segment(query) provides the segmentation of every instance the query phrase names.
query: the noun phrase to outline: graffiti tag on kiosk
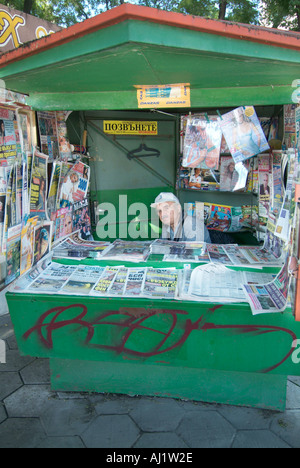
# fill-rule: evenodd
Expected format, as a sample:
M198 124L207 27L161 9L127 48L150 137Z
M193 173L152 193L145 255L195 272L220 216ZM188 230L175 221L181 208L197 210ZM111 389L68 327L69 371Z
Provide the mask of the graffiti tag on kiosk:
M7 11L0 10L0 45L5 45L11 38L15 48L19 47L22 44L19 38L18 32L17 30L20 25L25 25L25 21L24 18L18 15L11 16Z
M194 322L190 319L187 312L182 310L162 309L128 308L124 307L117 311L107 311L100 314L92 321L85 319L88 312L86 305L81 304L75 304L65 307L56 307L42 314L35 325L22 336L25 340L35 333L43 346L48 349L53 349L53 336L56 330L73 325L78 325L78 330L86 328L85 346L96 349L107 349L119 354L143 358L148 358L161 355L184 345L194 330L205 332L212 330L222 330L230 333L256 335L268 334L274 332L282 332L290 336L292 344L286 355L278 362L265 369L257 370L257 372L267 373L281 366L294 353L298 343L294 332L286 328L267 325L219 325L207 321L204 315ZM130 349L130 337L136 330L158 335L157 343L149 350ZM96 327L110 325L121 332L112 344L92 343ZM163 317L161 324L155 325L150 320L159 315ZM72 310L80 309L78 315L69 318ZM223 305L217 305L207 311L211 314ZM140 340L146 346L146 340ZM169 320L168 325L165 319Z

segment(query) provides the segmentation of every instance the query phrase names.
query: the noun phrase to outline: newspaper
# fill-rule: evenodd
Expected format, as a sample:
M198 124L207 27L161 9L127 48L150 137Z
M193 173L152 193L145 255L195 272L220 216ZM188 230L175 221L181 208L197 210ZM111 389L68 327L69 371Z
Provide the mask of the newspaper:
M128 268L124 292L123 291L123 296L132 297L136 297L140 296L143 290L146 273L147 268Z
M79 265L75 270L67 281L60 290L59 293L63 294L76 295L88 295L96 284L99 279L102 275L106 267L86 265Z
M23 275L19 278L17 280L13 285L11 291L14 292L24 292L30 285L50 264L52 260L52 253L50 253Z
M225 114L219 119L219 123L235 163L248 159L269 149L269 145L267 141L253 106L248 106L246 107L239 107Z
M197 267L193 270L184 270L183 279L178 299L192 300L222 303L247 302L243 288L243 285L248 283L253 285L258 284L263 281L270 281L274 278L273 274L261 272L238 271L230 269L224 265L210 264Z
M290 279L288 271L288 263L287 259L285 263L276 277L276 278L269 282L261 282L258 284L243 284L243 289L246 297L250 305L253 315L265 313L280 312L286 309L288 301L288 294Z
M28 293L43 294L57 293L61 290L63 286L77 268L77 266L73 265L64 265L56 263L51 263L27 288L24 292Z
M241 254L243 254L248 260L252 265L262 264L269 265L279 265L281 264L281 260L275 257L275 255L270 251L263 247L249 246L240 246L239 249Z
M93 288L91 292L91 295L100 296L106 295L107 294L115 279L120 267L106 266L103 272L103 273L98 281Z
M221 264L227 264L231 266L232 262L225 250L224 245L218 244L207 244L207 249L211 262ZM230 245L226 245L227 248Z
M158 269L154 268L148 268L146 274L142 295L148 297L154 298L169 299L174 299L176 295L177 290L178 272L173 268Z
M192 118L187 121L183 150L183 157L182 166L185 167L201 168L206 169L218 169L219 165L219 161L222 135L220 127L217 121L210 121L208 117L204 118Z
M73 236L64 240L53 248L53 258L87 258L92 256L92 254L100 255L103 251L111 245L109 242L102 241L96 242L85 242L87 241L78 242Z
M109 295L112 296L122 296L124 292L126 281L128 270L128 268L124 267L119 267L116 275L109 289Z
M151 241L130 241L116 240L105 250L101 254L97 253L91 253L92 258L105 259L110 259L124 261L137 262L144 262L149 257L150 253L150 249Z

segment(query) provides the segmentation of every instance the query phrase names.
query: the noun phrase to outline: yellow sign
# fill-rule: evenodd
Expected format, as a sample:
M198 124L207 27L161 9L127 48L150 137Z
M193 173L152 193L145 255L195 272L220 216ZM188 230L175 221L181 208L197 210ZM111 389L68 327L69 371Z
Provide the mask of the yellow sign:
M103 132L111 134L134 135L157 135L157 122L153 121L126 121L108 120L103 121Z
M165 108L190 107L190 83L182 83L180 84L158 85L149 86L145 85L140 86L136 85L137 91L138 108Z

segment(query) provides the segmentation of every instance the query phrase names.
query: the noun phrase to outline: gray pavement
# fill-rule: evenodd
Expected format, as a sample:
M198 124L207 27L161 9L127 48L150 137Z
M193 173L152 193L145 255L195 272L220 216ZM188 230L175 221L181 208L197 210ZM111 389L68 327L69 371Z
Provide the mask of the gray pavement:
M50 385L49 360L20 356L9 314L0 316L0 339L6 340L7 356L7 364L0 364L0 448L91 448L120 449L183 449L206 448L300 448L300 377L289 377L287 388L287 402L285 412L207 403L167 398L104 394L51 391Z

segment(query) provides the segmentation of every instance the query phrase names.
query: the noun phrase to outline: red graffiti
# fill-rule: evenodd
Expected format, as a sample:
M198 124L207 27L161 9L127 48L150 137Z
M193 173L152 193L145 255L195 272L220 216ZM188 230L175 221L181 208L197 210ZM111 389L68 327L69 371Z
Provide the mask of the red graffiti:
M72 325L77 325L81 329L86 329L85 346L98 349L108 349L120 354L144 358L160 355L178 348L184 344L195 330L206 332L213 330L226 330L231 333L256 335L277 332L283 332L289 334L293 342L298 342L295 333L285 328L266 325L219 325L206 321L204 314L194 322L189 319L187 311L163 309L123 308L119 311L108 311L101 314L93 322L85 319L88 312L87 307L81 304L75 304L65 307L56 307L42 314L35 326L31 328L22 336L27 340L31 334L36 333L41 343L48 349L53 349L53 333L57 330ZM150 351L140 351L132 349L128 346L129 340L135 331L146 331L162 336ZM109 345L92 343L96 327L108 325L122 331L115 343ZM260 371L265 373L275 369L284 363L293 352L295 348L293 344L281 361L266 369ZM164 327L160 321L160 329L148 323L158 315L164 317ZM63 319L62 315L67 311L80 309L80 313L73 318ZM210 315L223 305L219 305L208 310Z

